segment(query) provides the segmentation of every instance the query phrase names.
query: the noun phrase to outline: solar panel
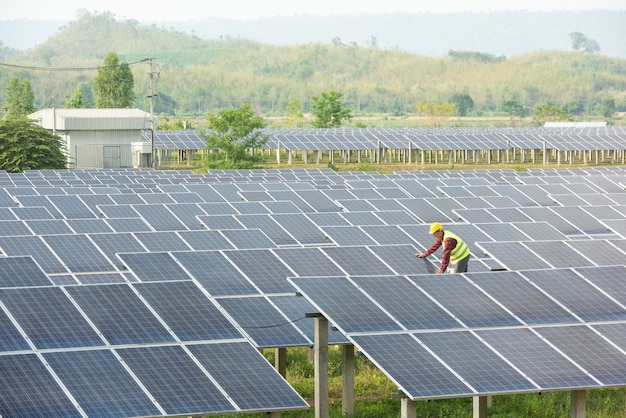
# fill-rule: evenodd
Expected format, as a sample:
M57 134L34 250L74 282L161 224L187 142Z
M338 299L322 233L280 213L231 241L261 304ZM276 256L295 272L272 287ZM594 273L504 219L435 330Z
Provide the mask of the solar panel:
M278 293L293 293L293 287L286 281L286 277L292 276L294 273L283 264L280 261L273 253L268 250L238 250L236 251L225 251L224 255L248 277L262 292L267 294Z
M124 267L130 270L142 281L184 280L188 280L189 276L171 256L169 253L121 253L117 255L122 261Z
M388 275L395 273L381 261L375 257L373 257L371 252L366 247L326 247L321 250L327 254L331 258L345 271L350 275Z

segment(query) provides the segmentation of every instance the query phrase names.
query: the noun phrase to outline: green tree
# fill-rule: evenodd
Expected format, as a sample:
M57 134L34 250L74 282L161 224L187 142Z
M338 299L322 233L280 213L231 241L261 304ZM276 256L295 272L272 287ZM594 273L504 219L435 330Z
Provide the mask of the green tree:
M514 126L514 117L524 117L528 116L529 110L522 103L515 99L510 99L508 100L503 100L500 106L502 111L509 115L510 119L509 125L512 127Z
M459 112L456 104L452 103L440 103L432 101L430 102L421 102L416 105L418 113L427 117L429 121L429 125L432 127L441 127L449 117L459 114Z
M22 116L0 120L0 169L9 172L21 172L25 170L50 169L57 169L66 168L66 161L65 150L61 138L52 134L32 120Z
M536 121L541 125L543 125L547 122L568 121L574 121L573 115L567 113L564 109L546 104L542 104L535 107L533 118Z
M465 116L474 108L474 104L473 100L469 94L465 93L454 93L448 100L448 102L457 106L459 116Z
M329 90L321 93L321 96L312 96L311 98L313 101L311 112L315 118L310 125L315 128L333 128L342 126L342 120L348 120L352 119L352 109L343 107L340 99L344 94L334 90Z
M572 48L575 50L581 50L585 52L591 53L595 53L600 52L600 47L598 43L594 40L589 38L583 34L579 32L573 32L569 34L572 41Z
M259 163L263 161L263 155L254 152L267 142L268 137L262 137L260 130L266 125L263 118L255 114L250 104L244 104L238 109L226 109L218 110L216 114L210 113L206 114L207 126L209 132L205 137L207 141L208 159L208 168L244 169L253 168Z
M104 65L98 69L94 84L94 89L96 96L96 108L129 108L133 107L135 102L134 85L134 78L129 66L126 62L120 64L118 56L115 52L110 52L106 57L104 61Z
M287 104L286 111L286 116L285 120L286 122L286 126L292 128L300 128L304 126L304 121L305 119L301 109L302 109L301 101L299 98L295 98Z
M180 130L193 129L192 122L186 119L179 118L174 120L170 119L167 115L160 115L159 120L158 129L163 130Z
M610 119L617 110L617 107L614 99L612 98L605 98L599 105L599 112L602 116Z
M2 110L8 112L8 118L22 117L35 112L36 109L34 105L34 94L29 80L25 79L20 82L18 78L15 76L10 79L6 89L5 104L2 108Z
M65 108L91 108L94 106L93 93L91 87L88 83L83 82L79 83L74 92L73 96L66 96Z

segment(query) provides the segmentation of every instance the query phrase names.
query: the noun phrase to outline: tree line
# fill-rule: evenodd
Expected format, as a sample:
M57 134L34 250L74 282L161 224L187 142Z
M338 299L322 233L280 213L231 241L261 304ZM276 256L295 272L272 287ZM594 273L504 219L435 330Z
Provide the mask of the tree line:
M379 49L375 40L363 47L341 42L277 47L239 38L204 39L154 26L142 27L135 21L118 21L109 13L86 15L64 28L45 44L14 57L12 61L25 67L0 71L0 90L6 86L11 76L29 79L36 96L36 106L41 109L54 98L57 104L75 96L79 86L84 101L94 104L87 87L93 88L93 72L89 70L51 73L30 68L35 65L61 67L93 67L94 58L101 60L113 49L123 62L127 62L135 80L134 106L147 110L150 84L149 71L142 62L148 56L153 57L159 68L154 106L156 114L173 119L190 119L218 109L236 108L249 102L257 113L267 116L284 116L297 98L302 113L310 113L314 103L312 97L329 90L342 92L344 101L356 116L382 114L399 116L415 114L417 103L447 103L452 99L469 96L473 104L472 108L460 106L458 110L472 116L507 113L501 103L515 100L529 110L541 105L557 107L577 117L603 115L611 98L617 110L626 110L626 99L618 92L626 90L626 60L607 58L597 53L596 42L579 32L571 32L573 52L543 51L512 57L504 57L470 51L450 51L445 57L421 57L401 51Z

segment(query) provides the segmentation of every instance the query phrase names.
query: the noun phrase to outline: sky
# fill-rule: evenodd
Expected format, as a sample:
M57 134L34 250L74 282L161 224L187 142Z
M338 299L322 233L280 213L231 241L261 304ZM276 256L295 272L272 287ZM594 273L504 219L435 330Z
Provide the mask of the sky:
M296 0L235 0L217 1L177 0L164 2L139 0L109 0L105 2L92 0L64 0L55 2L48 0L12 0L3 5L0 14L0 21L20 19L73 21L77 19L77 12L82 9L92 12L110 12L120 19L132 19L142 22L150 22L184 20L196 20L204 18L249 19L276 16L303 15L329 15L394 13L398 12L419 13L482 12L509 10L547 11L558 10L626 10L626 0L526 0L522 2L505 0L312 0L308 1Z

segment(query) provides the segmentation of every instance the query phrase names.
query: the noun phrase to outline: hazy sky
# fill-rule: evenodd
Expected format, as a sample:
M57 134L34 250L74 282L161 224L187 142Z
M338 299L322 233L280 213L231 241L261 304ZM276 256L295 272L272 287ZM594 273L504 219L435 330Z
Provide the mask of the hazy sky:
M404 12L430 12L434 13L472 11L482 12L504 10L588 10L592 9L613 10L626 10L626 0L526 0L522 2L505 0L337 0L234 0L218 1L176 0L172 1L116 0L101 1L87 0L63 0L59 1L41 0L12 0L5 2L0 13L0 20L9 20L25 18L39 20L60 20L69 21L76 20L78 10L84 9L90 12L100 12L109 11L119 18L147 21L183 20L211 17L241 19L251 19L270 16L306 14L312 15L364 14Z

